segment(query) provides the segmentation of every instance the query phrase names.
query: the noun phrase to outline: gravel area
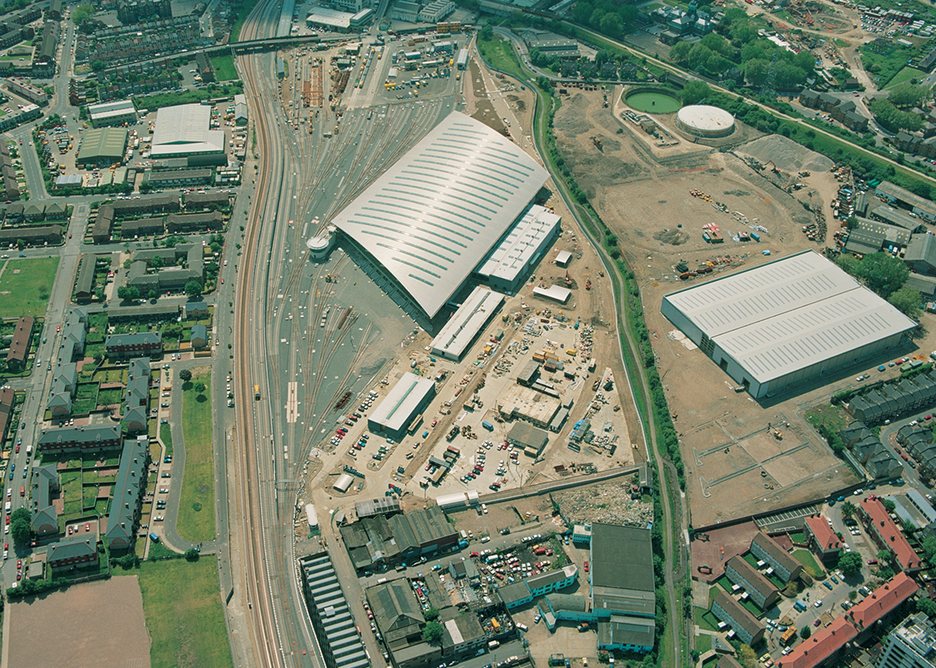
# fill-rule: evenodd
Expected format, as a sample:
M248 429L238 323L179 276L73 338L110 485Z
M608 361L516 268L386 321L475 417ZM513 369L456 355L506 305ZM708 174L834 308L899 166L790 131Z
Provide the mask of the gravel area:
M781 135L774 134L757 139L742 146L737 149L738 153L753 157L763 163L771 161L780 169L791 172L805 171L828 172L834 164L832 160L816 152L812 151Z

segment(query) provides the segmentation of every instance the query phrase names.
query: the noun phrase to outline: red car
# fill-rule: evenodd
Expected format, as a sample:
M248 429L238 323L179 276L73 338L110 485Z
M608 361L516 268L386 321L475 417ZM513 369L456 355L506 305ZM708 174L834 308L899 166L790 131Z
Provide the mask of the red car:
M876 565L878 562L878 560L876 559L869 559L867 562L868 565Z
M585 572L589 572L589 563L590 562L586 561L584 563L584 570Z
M820 626L821 622L818 618L814 623L814 627L816 627Z
M61 330L61 325L57 325L56 332L60 332Z
M16 445L15 450L16 453L19 453L20 449L20 445Z

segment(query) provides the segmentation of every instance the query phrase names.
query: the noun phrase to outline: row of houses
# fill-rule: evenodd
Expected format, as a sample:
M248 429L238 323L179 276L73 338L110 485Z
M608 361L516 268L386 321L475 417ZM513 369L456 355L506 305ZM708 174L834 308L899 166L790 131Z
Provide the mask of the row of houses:
M919 473L922 478L931 478L936 477L936 442L934 442L933 432L929 429L924 429L917 425L905 425L898 430L897 440L917 462L919 467Z
M869 119L857 112L857 106L852 99L843 99L828 93L823 93L813 90L804 90L800 95L800 103L807 108L817 109L828 113L836 120L852 131L862 133L868 130Z
M882 444L880 440L863 422L856 421L851 423L839 432L839 435L852 456L874 480L888 480L902 476L902 466L891 451Z
M905 573L900 573L876 589L847 612L816 632L797 646L786 656L779 658L776 663L777 668L813 668L824 665L829 665L851 647L864 643L882 627L904 615L912 604L912 599L920 587Z
M138 357L150 357L161 355L163 350L162 334L158 331L108 335L105 341L105 351L108 358L117 360Z
M55 419L71 415L78 382L77 360L83 356L88 327L88 315L84 309L74 308L69 310L63 327L61 341L56 357L56 364L47 408Z
M61 224L0 229L0 248L14 248L20 245L31 246L60 245L63 239L64 229Z
M15 168L6 137L3 137L0 141L0 178L2 178L3 201L15 201L20 199L20 192Z
M30 350L33 336L35 329L35 319L31 316L24 316L19 318L15 326L6 358L7 366L14 371L23 369L26 365L27 360Z
M903 572L914 573L925 568L922 560L912 547L900 528L891 516L879 498L870 498L859 504L859 516L864 527L880 550L887 550L893 555L893 559Z
M136 251L127 274L126 285L137 288L144 294L152 290L163 292L171 290L182 290L189 281L195 281L202 285L204 284L204 247L198 242L188 244L180 244L172 248L159 248ZM178 266L181 261L185 266Z
M46 202L32 202L28 201L23 203L15 202L6 206L3 212L4 224L9 225L16 225L24 222L31 223L49 221L66 220L68 213L67 206L61 201Z
M124 441L117 478L113 490L113 497L103 537L111 551L130 549L139 526L142 499L146 488L146 468L150 462L148 438L144 436ZM59 541L49 544L46 551L46 564L53 576L60 575L80 569L98 566L100 560L96 533L87 532L63 537ZM53 465L37 468L37 481L34 486L33 528L39 536L58 532L58 519L51 497L60 491L59 477Z
M217 211L203 213L191 214L171 214L166 217L146 218L128 220L121 222L121 238L136 238L142 236L148 236L161 235L167 232L171 234L183 234L221 230L225 224L222 213Z
M199 18L196 14L156 21L151 21L122 29L122 34L116 34L117 30L97 31L92 37L79 32L75 48L75 57L77 62L85 62L99 60L116 65L155 56L164 53L178 53L211 45L211 40L201 34Z
M936 370L918 374L911 379L901 377L885 382L862 394L852 397L846 407L856 420L867 425L877 425L888 419L893 419L903 414L915 411L936 403Z

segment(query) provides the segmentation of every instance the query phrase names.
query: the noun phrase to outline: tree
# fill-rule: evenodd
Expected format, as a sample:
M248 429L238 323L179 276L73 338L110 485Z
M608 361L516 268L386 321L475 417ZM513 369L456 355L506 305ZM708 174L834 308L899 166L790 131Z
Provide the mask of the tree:
M162 257L157 255L152 258L149 262L149 266L155 269L159 269L165 267L165 262Z
M707 83L700 81L691 81L683 89L681 94L683 103L687 105L693 105L698 104L710 96L711 91Z
M918 319L921 311L921 293L911 287L904 285L892 293L887 299L887 301L911 319Z
M95 12L94 7L88 3L83 3L74 9L72 13L72 20L76 25L80 26L91 18Z
M184 288L185 292L189 296L193 296L195 297L200 296L203 292L203 286L197 280L191 280L186 283Z
M436 620L439 616L439 610L433 606L424 612L424 616L427 621L432 621Z
M928 561L930 565L936 567L936 536L926 536L921 543L921 550L925 559Z
M886 299L904 284L909 276L909 268L899 259L883 252L878 252L864 257L859 264L859 276L869 288L883 298Z
M185 382L191 381L192 376L192 372L188 369L182 369L179 373L179 378Z
M29 511L22 507L11 513L10 532L15 543L23 544L29 542L31 537L31 532L30 521L31 517Z
M155 289L150 289L147 296L149 300L157 300L159 295Z
M184 554L185 559L190 562L194 562L199 560L200 555L199 551L193 548L189 548Z
M936 618L936 602L931 599L923 597L920 597L917 602L917 610L927 615L931 620Z
M860 574L862 565L862 559L859 553L855 552L850 552L845 554L839 559L838 566L846 578Z
M893 105L903 108L912 108L921 104L926 98L928 93L927 89L923 86L908 84L893 87L889 92L887 98Z
M440 641L444 633L444 629L442 625L434 620L426 624L422 632L422 637L424 641L430 644L434 644Z
M483 41L489 41L493 39L494 35L492 26L489 24L487 24L482 27L479 34L479 38Z
M857 507L853 503L849 501L845 501L841 507L841 512L844 517L849 518L853 517L857 511Z
M94 59L91 64L92 71L97 72L104 70L107 66L107 64L104 60Z
M194 386L196 393L200 394L204 392L206 388L205 384L201 382L197 382Z
M886 549L881 549L877 554L877 559L881 562L889 562L893 559L893 555L890 550Z
M805 640L809 638L811 635L811 629L809 626L805 626L801 629L799 634L801 638Z
M758 666L758 662L756 654L750 646L742 643L737 653L739 662L746 668L755 668Z
M896 508L896 504L893 500L885 498L886 499L882 499L882 505L884 506L888 513L893 513Z

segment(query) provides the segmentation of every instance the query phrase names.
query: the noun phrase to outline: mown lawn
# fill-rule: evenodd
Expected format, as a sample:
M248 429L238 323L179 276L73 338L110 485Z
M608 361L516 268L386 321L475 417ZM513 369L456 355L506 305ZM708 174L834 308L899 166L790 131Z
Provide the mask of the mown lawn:
M233 665L218 587L217 567L213 557L192 563L180 559L155 562L144 562L136 572L139 579L147 628L152 639L151 664L153 668L173 668L179 666L224 667Z
M208 369L193 369L193 378L183 391L183 402L182 421L185 452L185 463L178 520L179 535L192 542L201 542L213 540L215 536L212 416L210 397L211 378ZM206 388L200 392L195 388L201 383Z
M0 280L0 318L27 316L37 317L44 315L57 268L59 257L27 260L8 260Z
M824 572L810 551L803 549L799 549L792 552L792 556L803 565L806 572L815 579L821 579L825 576Z

